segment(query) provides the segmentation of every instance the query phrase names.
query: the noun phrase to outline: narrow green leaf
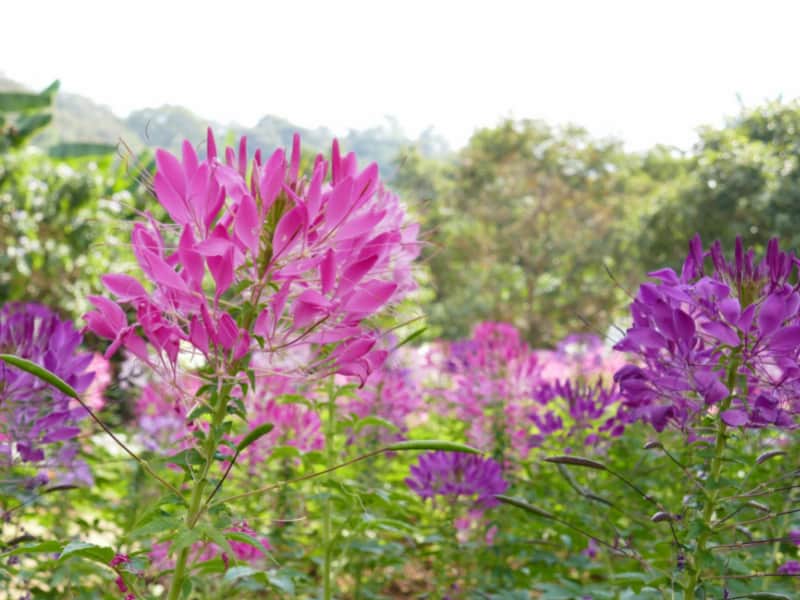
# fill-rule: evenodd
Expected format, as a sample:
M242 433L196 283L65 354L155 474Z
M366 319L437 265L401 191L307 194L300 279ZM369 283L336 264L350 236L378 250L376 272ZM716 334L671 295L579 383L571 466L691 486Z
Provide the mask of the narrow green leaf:
M511 505L541 517L549 519L553 519L554 515L551 513L535 506L519 498L511 497L503 495L495 495L495 498L500 502Z
M421 336L428 328L426 325L410 334L395 346L394 349L396 349L408 344L415 339Z
M46 369L31 361L22 358L7 354L0 354L0 360L12 365L25 371L52 385L65 394L75 399L79 399L77 392L59 377Z
M246 566L236 566L228 569L223 578L223 581L228 582L232 582L238 579L256 574L258 571L252 567Z
M786 451L776 450L772 450L774 451L769 451L762 454L758 456L756 460L756 464L759 465L773 458L780 456L786 455Z
M732 598L748 599L757 600L791 600L789 596L783 594L771 592L751 592L744 595L736 596Z
M10 555L29 554L48 553L53 553L60 552L63 547L63 542L53 541L45 541L33 545L16 547L7 554Z
M360 432L365 426L373 426L385 428L397 433L400 429L393 423L383 418L373 415L371 415L355 421L354 428L355 432Z
M263 436L268 434L274 429L274 425L270 423L265 423L253 429L241 440L236 449L237 453L241 453L243 450Z
M606 466L599 462L594 460L581 457L566 455L559 456L549 457L542 459L547 462L558 464L564 464L589 468L600 470L607 470Z
M393 451L424 450L459 452L475 454L480 454L480 451L467 445L459 443L439 440L409 440L407 441L398 442L386 447L386 450Z
M227 539L246 543L261 551L264 556L272 558L272 555L260 540L246 533L237 531L226 531L225 535Z
M75 142L62 142L49 147L47 152L50 157L63 159L68 158L79 158L95 156L103 156L115 153L118 146L110 144Z

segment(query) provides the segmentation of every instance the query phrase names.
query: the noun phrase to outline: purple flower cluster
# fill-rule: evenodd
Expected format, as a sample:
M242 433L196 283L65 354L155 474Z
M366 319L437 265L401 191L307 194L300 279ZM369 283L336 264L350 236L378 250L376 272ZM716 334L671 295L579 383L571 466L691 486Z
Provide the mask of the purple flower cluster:
M509 485L503 478L501 466L494 460L471 454L437 451L423 454L419 458L418 463L410 468L411 476L405 480L407 485L423 499L439 496L461 497L474 499L477 505L487 508L497 505L495 495L504 493Z
M616 438L624 432L624 425L616 416L621 399L618 389L614 386L606 386L599 377L594 385L578 381L559 381L543 384L537 391L536 398L540 405L529 415L539 433L537 437L541 440L557 432L562 432L570 441L582 437L584 445L593 445L599 443L604 433Z
M69 397L33 375L0 361L0 462L9 467L18 460L27 463L36 463L39 467L68 466L72 474L67 476L71 482L91 483L91 477L85 464L76 460L77 446L71 443L80 431L78 424L85 415L84 408L74 404ZM63 320L49 308L36 304L9 303L0 308L0 352L11 354L31 361L53 372L80 393L84 393L92 382L94 373L85 371L93 359L92 354L78 351L83 339L71 321Z
M689 431L700 416L717 413L728 426L791 428L800 407L800 297L796 275L798 260L793 254L782 252L776 239L770 240L765 257L757 263L753 249L745 252L741 239L737 239L733 262L726 261L718 241L705 251L698 235L690 242L690 250L679 276L669 268L649 274L660 282L642 284L631 308L633 325L615 349L635 354L642 364L624 366L614 375L625 398L623 410L625 419L649 421L659 432L670 425Z

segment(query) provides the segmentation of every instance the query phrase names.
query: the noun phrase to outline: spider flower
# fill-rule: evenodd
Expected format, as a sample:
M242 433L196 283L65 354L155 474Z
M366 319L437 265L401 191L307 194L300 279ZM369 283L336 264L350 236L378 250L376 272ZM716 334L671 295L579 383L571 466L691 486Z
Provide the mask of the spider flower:
M162 223L150 216L134 225L131 244L145 282L126 274L107 274L102 281L116 301L100 296L90 297L95 309L85 316L89 330L112 341L107 356L122 347L174 378L179 355L186 349L203 356L216 370L235 374L246 367L247 358L257 351L275 353L298 347L315 349L303 371L323 375L339 372L364 379L382 360L383 354L372 350L378 337L364 326L364 320L400 299L414 287L410 264L419 252L416 224L407 225L405 211L397 197L382 186L375 163L359 171L354 154L342 156L335 141L330 162L318 155L308 175L301 174L300 140L296 135L290 156L281 148L264 160L258 150L250 161L244 137L236 150L229 148L218 158L215 140L209 129L206 158L199 158L190 142L184 142L180 158L160 149L156 154L155 195L170 219Z
M382 426L368 426L351 436L350 443L366 439L383 443L390 443L404 438L408 430L408 419L422 407L422 393L413 369L403 365L403 360L395 354L382 367L372 372L362 387L355 391L354 397L343 397L341 406L345 413L351 414L361 419L372 416L377 417L395 426L396 430L392 431Z
M533 391L538 386L541 366L536 355L520 337L518 331L510 324L486 322L476 326L472 338L451 344L449 357L445 365L453 384L444 396L455 409L457 417L469 424L468 439L473 446L492 452L497 458L504 457L509 446L519 456L524 458L530 449L527 421L527 417L533 405Z
M558 433L563 435L569 440L582 439L584 445L593 445L599 443L604 434L617 438L624 430L624 423L619 422L617 418L618 407L622 399L616 386L605 386L601 378L593 385L580 381L559 381L543 384L535 393L539 405L531 412L530 417L538 431L538 438L542 441L548 436Z
M621 411L624 419L648 421L659 431L670 425L689 431L699 418L705 415L718 415L728 426L792 428L800 406L800 367L797 362L800 349L800 299L796 273L798 261L795 255L780 251L777 239L772 239L763 258L756 262L754 250L745 251L741 239L737 239L732 262L725 259L719 241L706 250L697 235L690 243L690 250L679 276L669 268L649 273L658 283L643 283L631 307L633 325L615 348L633 354L641 363L623 366L615 375L625 400Z
M423 499L433 498L437 496L463 498L473 500L477 506L487 508L497 505L495 495L504 493L509 485L503 478L501 466L492 459L473 454L436 451L420 455L417 465L412 465L410 469L410 477L405 480L407 485Z
M0 361L0 454L4 463L9 466L19 458L23 462L34 463L45 469L63 467L72 473L62 483L91 483L91 477L85 464L76 459L77 449L74 445L74 439L80 431L80 420L87 415L82 407L73 405L70 397L33 375ZM92 382L94 373L87 370L93 358L91 353L81 352L82 337L71 321L63 320L49 308L38 304L9 303L0 308L0 351L30 360L54 373L80 393L86 392Z

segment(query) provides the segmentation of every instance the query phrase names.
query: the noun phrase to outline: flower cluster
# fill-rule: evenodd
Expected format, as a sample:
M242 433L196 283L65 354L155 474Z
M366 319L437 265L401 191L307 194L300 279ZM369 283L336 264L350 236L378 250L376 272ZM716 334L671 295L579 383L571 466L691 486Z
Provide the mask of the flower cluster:
M757 263L753 249L745 252L741 239L737 239L733 261L725 260L719 241L705 251L698 235L690 242L690 250L679 275L669 268L649 274L660 282L642 284L631 308L633 324L616 348L636 355L643 364L623 366L615 375L625 399L623 412L627 420L644 420L660 431L669 424L688 431L700 416L716 413L728 426L791 428L800 407L800 300L796 272L798 261L793 254L781 252L776 238L769 242L765 256Z
M78 449L74 441L80 430L79 421L87 415L82 407L74 405L71 398L33 375L0 361L0 459L8 467L18 459L27 463L35 463L38 467L63 471L59 476L60 483L91 483L92 479L87 466L76 457ZM85 392L93 381L93 372L87 370L93 358L91 353L80 352L82 337L71 321L63 320L49 308L36 304L9 303L0 308L0 352L7 353L29 360L47 369L68 383L79 393ZM41 483L48 479L44 472L36 479Z
M478 507L488 508L497 505L495 495L504 493L509 485L503 478L501 466L492 459L472 454L436 451L420 455L417 465L412 465L410 469L410 477L406 479L407 485L423 499L434 498L435 496L458 497L473 500Z
M536 391L536 398L539 404L530 414L530 418L536 426L538 433L536 439L541 441L557 432L563 434L568 441L582 440L584 445L595 445L602 439L603 433L616 438L624 432L624 424L616 418L621 398L616 386L606 386L600 378L593 385L579 380L557 381L553 383L545 383Z
M352 437L351 442L358 438L366 437L384 443L395 441L404 437L408 430L408 418L422 407L422 393L413 371L402 364L402 359L395 354L379 369L372 372L363 386L355 392L355 397L343 397L341 407L346 414L354 415L361 419L372 416L382 419L395 426L397 430L393 432L381 426L376 427L368 426Z
M476 326L472 338L452 343L445 367L454 383L447 395L456 412L457 417L470 425L467 435L470 444L487 451L493 451L499 457L508 446L524 459L531 447L526 419L533 401L533 392L539 382L540 364L535 354L520 337L518 332L511 324L487 322Z
M254 475L274 447L281 445L292 446L303 452L322 449L325 445L317 412L299 404L281 402L282 397L297 395L299 391L297 381L281 375L257 377L256 388L243 399L248 413L247 428L252 429L267 423L274 425L272 430L247 447L237 461L247 466ZM190 423L186 420L193 406L193 394L199 390L198 380L185 376L180 379L180 392L192 396L191 402L183 398L175 386L150 382L144 387L135 407L136 412L140 443L150 451L163 452L191 446L192 431L198 427L207 427L205 422ZM244 437L245 433L225 436L234 446ZM224 446L220 451L229 454L233 452L229 446Z
M319 415L309 407L291 400L302 398L302 389L297 381L281 375L261 376L256 382L256 387L245 401L248 412L248 426L252 429L266 423L273 424L273 429L246 448L239 460L241 464L247 465L252 475L258 475L263 463L276 446L291 446L304 453L324 449L324 436ZM232 440L237 443L245 436L243 434Z
M216 372L236 375L254 352L274 353L300 347L310 350L310 359L303 367L306 375L340 373L364 378L386 356L373 349L377 336L363 327L363 321L413 288L410 263L418 255L417 226L405 224L405 211L395 195L382 188L375 163L360 171L352 153L342 157L335 142L330 163L318 155L308 178L300 173L300 142L296 136L289 159L281 148L264 161L258 150L250 162L244 138L236 151L228 147L220 161L213 136L209 130L206 159L201 160L190 143L184 142L181 159L159 149L153 189L172 222L160 223L151 216L133 226L132 249L151 289L127 274L107 274L102 281L117 301L97 296L89 298L96 308L85 316L89 330L112 341L107 356L122 346L174 379L179 354L184 347L202 355Z

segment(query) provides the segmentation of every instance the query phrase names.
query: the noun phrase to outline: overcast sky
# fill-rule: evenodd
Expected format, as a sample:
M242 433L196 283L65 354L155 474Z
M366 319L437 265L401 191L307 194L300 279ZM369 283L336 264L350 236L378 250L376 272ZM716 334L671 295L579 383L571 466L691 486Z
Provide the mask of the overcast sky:
M604 1L410 1L398 2L333 0L314 2L136 0L132 2L91 1L9 0L1 8L0 73L37 88L61 78L63 89L85 95L125 116L131 109L177 103L213 120L251 125L263 114L279 115L303 126L325 125L339 133L376 124L386 115L394 115L411 136L431 124L456 147L464 143L476 127L494 124L506 116L541 118L553 123L576 122L598 136L611 135L624 139L631 149L641 149L660 142L689 148L701 123L718 124L738 111L740 97L747 106L780 96L786 99L800 96L800 2Z

